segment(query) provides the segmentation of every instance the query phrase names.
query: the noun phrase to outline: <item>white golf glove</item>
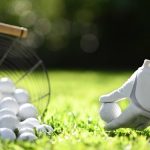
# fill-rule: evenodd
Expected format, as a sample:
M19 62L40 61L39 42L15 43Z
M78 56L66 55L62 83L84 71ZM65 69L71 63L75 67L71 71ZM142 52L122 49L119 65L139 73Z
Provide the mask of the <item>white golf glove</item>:
M110 122L106 124L105 128L106 130L110 130L120 128L132 128L140 130L145 128L150 125L150 60L145 60L142 66L143 67L138 68L138 70L134 72L132 76L128 79L128 81L123 84L120 88L114 91L109 94L101 96L100 98L100 102L103 103L107 103L116 102L121 99L126 98L130 99L132 101L131 102L124 112L118 117Z

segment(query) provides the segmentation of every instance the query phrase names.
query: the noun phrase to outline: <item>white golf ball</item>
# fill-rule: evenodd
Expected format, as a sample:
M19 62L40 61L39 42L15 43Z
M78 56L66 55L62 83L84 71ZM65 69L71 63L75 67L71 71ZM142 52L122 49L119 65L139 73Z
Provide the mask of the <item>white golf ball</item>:
M4 96L0 90L0 99L4 98Z
M7 108L2 108L4 109L0 109L0 118L4 115L15 115L13 116L17 115L11 110Z
M14 98L12 93L2 93L1 98L2 99L6 97L10 97Z
M19 123L19 129L24 128L32 128L36 127L40 125L39 121L35 118L28 118L23 121Z
M0 128L8 128L13 130L17 128L19 124L18 118L16 116L10 115L3 115L0 119Z
M20 135L25 132L29 132L33 134L35 134L33 128L25 127L20 129L19 130L19 135Z
M53 128L51 126L44 124L40 125L36 127L37 132L48 133L49 133L49 134L53 132Z
M14 132L10 129L6 128L0 128L0 136L2 139L11 140L15 140L16 138L16 136Z
M18 140L32 141L36 140L37 138L33 133L27 132L25 132L21 134L18 138Z
M22 122L33 124L32 125L34 126L32 127L36 127L40 125L40 122L35 118L27 118L27 119Z
M6 77L2 78L0 80L0 92L5 93L13 93L15 89L15 86L12 80Z
M7 108L14 112L16 115L18 113L19 107L15 99L11 97L7 97L3 98L0 102L0 109Z
M118 104L116 103L103 103L100 109L100 115L102 119L103 120L108 123L112 121L112 120L116 118L121 114L121 110Z
M20 121L18 128L19 130L23 128L34 128L33 124L29 123L31 122L26 122L22 121L21 123Z
M19 111L18 115L22 121L23 120L24 120L28 118L37 118L38 113L36 108L34 107L35 106L29 103L26 103L24 104L19 107Z
M29 99L29 95L27 91L23 89L16 89L14 93L14 96L18 103L18 104L22 104L27 103Z

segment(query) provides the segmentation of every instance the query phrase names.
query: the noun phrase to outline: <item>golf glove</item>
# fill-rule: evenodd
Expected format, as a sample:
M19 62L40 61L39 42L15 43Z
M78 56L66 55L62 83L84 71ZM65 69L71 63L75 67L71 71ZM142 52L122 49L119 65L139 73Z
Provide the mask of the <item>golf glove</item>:
M110 122L106 124L105 129L107 130L111 130L119 128L132 128L140 130L145 128L150 125L150 60L144 60L142 67L138 68L128 80L118 89L114 91L109 94L101 96L100 98L100 102L103 103L109 103L116 102L124 98L126 98L130 99L131 103L129 105L121 115Z

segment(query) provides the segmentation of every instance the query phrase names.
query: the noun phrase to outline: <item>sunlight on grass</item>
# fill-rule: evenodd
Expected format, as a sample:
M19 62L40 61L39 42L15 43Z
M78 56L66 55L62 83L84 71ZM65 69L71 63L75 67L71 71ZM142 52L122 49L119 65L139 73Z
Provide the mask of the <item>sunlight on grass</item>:
M50 72L51 81L52 95L51 99L51 103L50 107L54 102L55 107L59 109L60 110L59 106L56 104L61 104L61 106L65 105L73 111L77 112L81 112L84 110L83 109L90 113L90 114L96 112L97 110L99 106L99 97L100 95L108 93L117 88L127 79L130 74L128 73L122 73L118 74L111 72L107 73L103 72L81 71L74 71L70 72L60 71ZM94 107L95 111L94 111L88 107ZM124 103L122 102L121 101L122 108ZM66 107L61 108L65 110Z
M39 139L35 142L31 144L30 142L19 142L21 141L14 142L0 141L0 145L1 149L11 149L20 150L27 149L40 150L45 149L60 150L94 150L101 149L103 150L112 148L116 150L125 149L136 149L145 150L149 145L147 140L150 136L150 129L148 128L143 131L137 131L130 129L117 129L119 130L109 132L104 130L104 122L100 119L98 111L100 106L99 101L99 96L107 93L119 87L132 74L129 72L116 72L94 71L59 71L49 71L49 73L51 84L51 99L46 116L45 117L44 122L51 125L54 129L54 134L47 136L39 136ZM38 74L32 74L36 82L42 84L46 84L39 72ZM30 85L34 87L34 88L31 87L34 93L40 92L39 86ZM123 110L128 104L127 100L125 101L121 101L120 105ZM38 107L42 107L40 104ZM46 91L46 85L45 88Z

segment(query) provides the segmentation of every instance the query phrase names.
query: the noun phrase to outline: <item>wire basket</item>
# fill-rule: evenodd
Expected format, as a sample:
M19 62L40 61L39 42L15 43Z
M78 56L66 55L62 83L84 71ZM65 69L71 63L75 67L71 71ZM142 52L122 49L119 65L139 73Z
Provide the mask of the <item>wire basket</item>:
M39 57L34 50L26 45L26 40L21 38L18 35L24 36L25 38L26 33L24 34L23 35L22 28L20 28L20 33L22 34L14 35L9 32L5 34L4 30L1 29L1 23L0 25L0 78L4 77L8 77L9 78L13 81L17 88L21 88L27 90L29 93L30 97L29 102L33 104L38 110L40 119L43 119L50 101L50 81L48 73L45 67L43 62ZM6 24L2 24L3 26ZM10 32L12 32L11 30L10 28Z

